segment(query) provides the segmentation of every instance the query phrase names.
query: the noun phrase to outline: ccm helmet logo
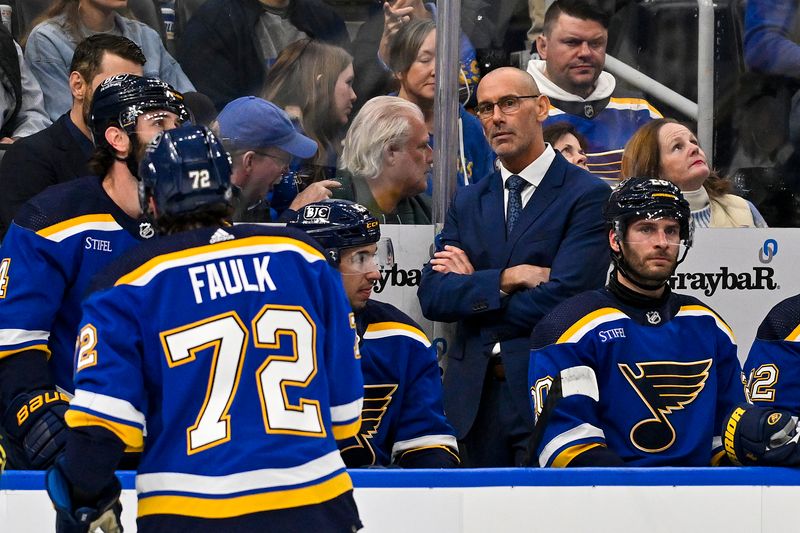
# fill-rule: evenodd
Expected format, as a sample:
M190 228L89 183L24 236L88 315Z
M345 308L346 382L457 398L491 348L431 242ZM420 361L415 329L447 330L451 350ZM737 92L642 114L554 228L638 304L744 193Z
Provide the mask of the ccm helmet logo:
M771 262L773 257L777 255L778 251L778 244L776 240L772 239L768 239L764 241L763 245L758 254L759 260L762 264L766 264Z

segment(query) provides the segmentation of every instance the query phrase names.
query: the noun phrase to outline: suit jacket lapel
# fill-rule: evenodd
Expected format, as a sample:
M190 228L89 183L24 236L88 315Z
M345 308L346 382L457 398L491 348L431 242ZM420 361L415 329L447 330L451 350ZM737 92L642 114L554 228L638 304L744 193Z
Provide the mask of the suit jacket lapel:
M477 222L486 229L483 232L489 246L500 246L505 240L505 215L502 179L499 171L498 171L484 179L490 180L489 185L481 198L481 210L480 208L481 219ZM502 259L495 254L489 254L489 258L495 258Z

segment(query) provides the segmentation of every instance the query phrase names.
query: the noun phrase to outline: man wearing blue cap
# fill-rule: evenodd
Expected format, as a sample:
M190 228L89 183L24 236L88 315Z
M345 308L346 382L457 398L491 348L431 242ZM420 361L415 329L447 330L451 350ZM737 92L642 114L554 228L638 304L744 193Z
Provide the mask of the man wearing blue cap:
M217 116L217 130L225 148L230 152L233 162L232 183L240 188L239 200L233 219L238 222L269 222L271 218L266 196L273 186L288 169L292 156L305 159L312 157L318 151L316 142L298 132L294 127L289 117L282 109L268 101L252 96L245 96L232 101ZM338 181L324 180L311 185L296 197L288 209L294 211L309 203L325 199L331 196L330 188L339 186Z

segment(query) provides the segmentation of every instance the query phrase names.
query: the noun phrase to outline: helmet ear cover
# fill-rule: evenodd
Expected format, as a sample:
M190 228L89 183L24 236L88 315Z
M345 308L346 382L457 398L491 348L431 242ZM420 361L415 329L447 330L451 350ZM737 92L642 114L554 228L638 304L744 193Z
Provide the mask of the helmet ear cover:
M139 199L142 210L154 218L157 226L160 218L174 219L206 213L224 216L232 210L233 191L231 183L231 159L213 133L205 126L185 126L158 134L148 146L139 169ZM156 207L153 213L151 202Z

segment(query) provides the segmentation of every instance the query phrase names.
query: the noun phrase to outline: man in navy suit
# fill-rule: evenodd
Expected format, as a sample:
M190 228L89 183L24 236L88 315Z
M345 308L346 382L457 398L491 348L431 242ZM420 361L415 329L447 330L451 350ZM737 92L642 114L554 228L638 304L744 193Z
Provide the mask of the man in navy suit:
M601 209L611 191L603 182L586 171L571 164L543 140L541 124L547 118L549 102L527 72L511 67L498 69L484 77L477 88L477 109L487 138L498 157L499 170L474 185L460 189L452 201L433 259L425 266L418 294L424 315L431 320L457 323L457 332L450 348L444 380L444 400L446 415L455 428L465 466L478 467L523 466L533 421L527 387L530 333L538 321L556 305L574 294L603 286L610 261Z

